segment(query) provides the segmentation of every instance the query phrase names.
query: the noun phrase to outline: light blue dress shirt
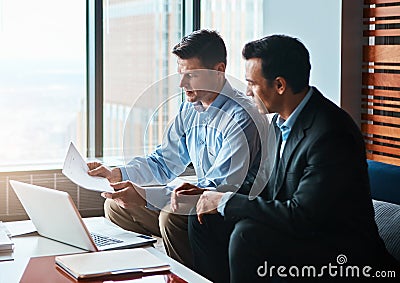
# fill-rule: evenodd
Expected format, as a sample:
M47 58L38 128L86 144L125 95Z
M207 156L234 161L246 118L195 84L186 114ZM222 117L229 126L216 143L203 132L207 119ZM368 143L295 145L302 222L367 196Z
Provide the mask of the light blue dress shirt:
M286 121L282 118L281 119L280 115L276 121L276 124L279 128L281 132L282 138L282 143L280 149L280 156L282 156L286 142L290 134L292 128L298 116L302 110L309 100L312 94L311 88L310 88L306 95L300 103L290 115Z
M135 157L125 166L120 168L123 180L130 180L139 185L166 184L184 172L189 163L193 164L198 180L197 187L215 188L219 185L228 184L233 185L239 188L246 178L254 178L258 169L260 142L256 127L249 113L258 114L250 99L234 89L226 82L221 92L207 109L204 109L201 103L195 103L183 102L174 121L168 129L162 144L157 147L155 151L145 157ZM169 187L146 188L147 207L151 209L162 209L169 201L173 188Z
M287 140L294 125L297 118L311 97L312 95L312 89L311 86L306 95L303 99L295 109L290 115L286 121L279 116L277 120L276 119L276 124L279 128L281 132L282 136L282 142L280 148L280 156L282 156L285 146ZM223 195L218 205L217 210L224 217L224 210L227 202L231 196L233 192L228 192Z

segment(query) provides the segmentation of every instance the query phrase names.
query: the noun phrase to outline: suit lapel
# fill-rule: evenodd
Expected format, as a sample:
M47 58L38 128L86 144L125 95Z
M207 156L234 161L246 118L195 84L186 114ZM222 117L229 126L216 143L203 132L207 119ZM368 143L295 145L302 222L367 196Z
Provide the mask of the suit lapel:
M265 189L263 190L262 195L267 199L272 199L274 193L277 175L280 158L279 153L282 140L280 128L276 125L276 121L278 117L277 113L273 118L271 123L274 127L275 138L276 144L276 150L275 154L274 165L267 185Z
M276 175L274 190L273 198L274 200L283 186L283 182L287 173L288 166L292 159L293 154L295 151L299 143L303 140L306 135L306 130L311 127L313 121L314 115L315 103L321 94L313 87L313 92L310 99L301 112L297 118L294 124L286 143L283 153L281 157L277 168Z
M281 158L280 159L277 170L276 174L275 187L273 198L275 199L277 195L282 187L284 178L286 175L289 161L290 161L294 151L298 145L304 137L304 131L301 129L296 130L298 131L293 132L294 128L293 128L287 141ZM293 136L293 138L290 137Z

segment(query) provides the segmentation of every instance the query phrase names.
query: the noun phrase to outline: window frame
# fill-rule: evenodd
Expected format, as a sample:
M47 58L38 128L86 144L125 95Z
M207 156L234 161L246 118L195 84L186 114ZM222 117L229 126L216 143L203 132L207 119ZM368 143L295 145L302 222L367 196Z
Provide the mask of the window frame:
M86 27L87 33L87 54L86 58L87 62L87 151L86 156L89 158L103 158L104 154L104 146L103 125L104 127L103 114L104 93L103 84L103 55L103 0L87 0L87 23ZM186 35L195 30L200 29L200 14L201 0L182 0L182 6L183 10L182 17L182 34Z

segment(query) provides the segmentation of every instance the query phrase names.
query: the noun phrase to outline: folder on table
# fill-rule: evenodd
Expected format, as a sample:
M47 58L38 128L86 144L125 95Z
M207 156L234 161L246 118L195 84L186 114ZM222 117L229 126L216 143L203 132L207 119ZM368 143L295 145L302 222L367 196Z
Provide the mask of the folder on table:
M137 248L135 249L131 249L107 251L59 256L55 257L55 263L76 279L90 278L129 273L150 273L166 271L170 270L170 265L163 260L158 258L146 250L141 248Z
M31 257L19 282L22 283L43 282L72 283L82 282L99 283L104 283L105 281L114 282L136 282L140 283L149 282L182 283L186 283L188 282L170 271L151 273L132 273L116 275L111 275L91 278L89 279L77 279L55 264L55 256L44 256L40 257Z

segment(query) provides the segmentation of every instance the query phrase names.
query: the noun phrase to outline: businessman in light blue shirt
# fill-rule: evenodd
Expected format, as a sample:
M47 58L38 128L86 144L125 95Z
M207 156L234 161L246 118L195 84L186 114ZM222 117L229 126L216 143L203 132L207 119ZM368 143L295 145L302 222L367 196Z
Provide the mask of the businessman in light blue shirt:
M216 31L200 30L185 37L174 48L172 52L178 57L178 71L181 76L180 86L185 91L186 99L168 130L162 143L150 155L133 158L126 166L112 169L98 163L89 163L89 175L106 177L115 189L116 193L102 193L105 198L105 215L115 223L126 229L140 233L162 236L168 255L187 266L192 267L192 257L187 232L187 215L171 213L169 203L173 187L146 188L141 186L156 184L166 184L184 172L188 165L192 163L198 180L194 191L191 187L189 193L199 195L208 190L214 190L218 186L226 184L233 185L232 188L246 188L246 184L251 185L257 173L260 160L260 135L257 128L265 128L266 119L261 116L248 98L233 88L225 78L226 56L226 48L222 39ZM178 203L175 203L175 210L177 210Z

